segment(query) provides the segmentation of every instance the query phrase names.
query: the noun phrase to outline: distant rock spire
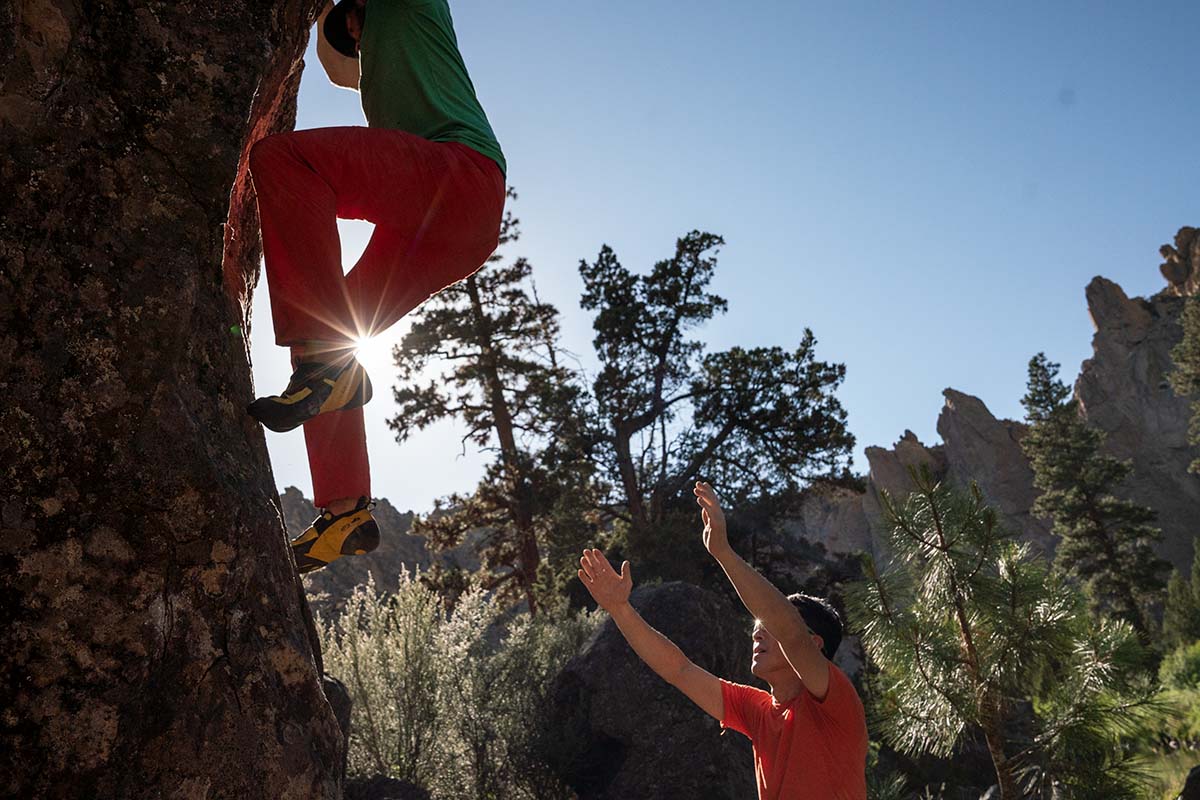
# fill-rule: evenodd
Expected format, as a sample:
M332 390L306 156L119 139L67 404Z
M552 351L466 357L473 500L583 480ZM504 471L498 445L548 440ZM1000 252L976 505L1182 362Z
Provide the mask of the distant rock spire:
M1163 293L1176 296L1191 296L1200 294L1200 229L1184 225L1175 235L1174 246L1164 244L1159 250L1165 260L1160 266L1160 271L1169 284Z

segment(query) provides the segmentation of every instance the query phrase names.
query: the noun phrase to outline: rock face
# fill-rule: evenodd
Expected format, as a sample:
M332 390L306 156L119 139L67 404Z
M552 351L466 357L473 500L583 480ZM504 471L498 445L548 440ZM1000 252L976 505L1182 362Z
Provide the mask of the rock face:
M1096 329L1093 357L1084 362L1074 390L1088 424L1106 433L1105 452L1133 464L1130 480L1116 491L1120 497L1155 509L1164 537L1158 553L1185 574L1193 560L1192 541L1200 515L1200 477L1187 471L1197 452L1186 442L1191 400L1175 396L1166 377L1174 367L1170 352L1182 337L1179 319L1186 299L1175 295L1187 284L1185 280L1151 299L1128 298L1117 284L1097 276L1087 287L1088 306ZM936 475L962 484L974 478L1005 524L1049 555L1053 553L1055 539L1047 522L1029 513L1037 495L1030 467L1019 445L1026 427L1018 422L996 419L978 398L947 388L946 403L936 425L944 444L926 447L908 430L892 449L866 448L871 475L862 506L874 531L881 531L880 488L901 495L911 488L905 467L927 462ZM1193 254L1176 259L1192 271L1200 239L1195 229L1184 228L1175 239L1180 252Z
M577 792L581 800L614 800L618 798L655 798L659 800L753 800L756 796L751 750L748 739L732 731L721 735L719 725L646 667L631 650L612 621L608 620L558 677L553 688L553 731L562 748L551 761L565 782ZM751 619L720 596L687 584L669 583L635 589L631 601L649 623L681 647L692 660L715 675L743 683L755 683L749 672Z
M1050 532L1049 523L1031 514L1030 510L1038 494L1033 484L1033 471L1019 444L1027 427L1019 422L997 419L978 398L947 388L944 392L945 404L937 422L937 429L944 442L948 476L953 482L964 486L973 479L1007 525L1023 539L1039 546L1044 553L1052 556L1055 538Z
M804 497L798 517L784 522L782 528L784 535L822 545L830 554L847 555L863 551L870 552L872 545L871 528L863 506L862 494L850 488L834 485L815 485Z
M1018 422L997 419L978 398L947 388L944 392L945 404L937 422L937 429L943 440L943 445L926 447L908 430L892 449L868 448L866 452L870 468L868 491L864 499L868 516L877 527L884 524L879 495L881 488L900 498L913 488L906 468L926 463L937 477L964 487L974 480L1007 527L1021 538L1036 545L1049 555L1053 553L1054 539L1046 522L1033 516L1029 511L1036 497L1032 471L1020 447L1025 426Z
M471 571L479 569L479 560L472 546L475 540L470 539L462 546L446 553L432 553L427 549L425 537L409 534L414 516L411 511L402 514L385 499L379 499L373 513L380 528L381 540L378 548L366 556L343 558L304 577L304 584L313 607L322 613L331 612L353 593L354 589L372 579L377 587L387 592L395 592L401 571L427 570L435 561L445 566ZM280 499L289 536L294 537L306 529L317 514L315 507L296 487L287 487Z
M912 483L907 469L926 465L937 475L945 475L947 470L945 448L940 445L925 447L911 430L907 430L891 449L879 447L867 447L865 451L869 466L868 485L863 499L864 511L873 532L881 532L885 523L879 491L884 490L899 497L912 490ZM874 543L874 549L878 551L879 543L877 539Z
M1119 459L1132 461L1133 471L1120 496L1157 510L1164 538L1158 553L1186 574L1192 559L1192 540L1200 524L1200 476L1186 471L1196 452L1187 442L1189 399L1175 396L1166 378L1174 365L1169 351L1183 338L1179 320L1185 300L1165 292L1149 299L1128 298L1117 284L1097 276L1087 287L1087 302L1096 330L1093 340L1094 357L1085 361L1074 389L1088 423L1106 433L1105 450ZM1193 228L1192 232L1189 253L1200 247Z
M1174 245L1163 245L1159 250L1165 261L1160 265L1160 271L1168 283L1168 289L1163 293L1176 296L1194 296L1200 293L1200 229L1185 226L1178 231L1175 237Z
M41 798L335 798L340 794L341 733L324 697L300 588L287 548L263 435L243 411L253 396L245 337L247 307L258 264L253 195L245 176L245 154L258 135L292 126L299 66L318 0L181 0L130 4L19 0L0 6L0 288L0 470L0 592L6 607L0 638L0 796Z

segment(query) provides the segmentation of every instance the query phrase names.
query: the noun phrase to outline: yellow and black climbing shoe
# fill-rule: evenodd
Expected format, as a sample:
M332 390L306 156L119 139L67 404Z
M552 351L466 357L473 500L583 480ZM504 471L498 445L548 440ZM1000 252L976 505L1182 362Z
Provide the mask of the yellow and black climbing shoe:
M258 398L248 406L248 413L268 428L279 433L292 430L318 415L327 412L360 407L372 398L372 388L368 375L356 359L351 356L332 363L315 361L299 362L287 387L281 395Z
M372 551L378 546L380 539L378 526L371 513L376 504L364 497L359 499L355 509L338 515L326 510L299 536L291 542L292 551L300 574L306 573L321 568L345 555L361 555Z

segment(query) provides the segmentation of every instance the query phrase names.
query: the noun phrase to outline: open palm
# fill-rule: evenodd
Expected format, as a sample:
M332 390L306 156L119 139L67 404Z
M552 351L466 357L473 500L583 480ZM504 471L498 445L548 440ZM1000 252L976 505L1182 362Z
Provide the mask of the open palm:
M625 561L622 565L620 575L615 571L603 553L597 549L585 549L580 560L581 568L578 572L579 578L592 596L600 606L611 613L614 608L628 602L632 586L632 580L629 562Z
M725 516L716 493L712 486L705 482L697 481L693 490L701 509L702 521L704 525L703 540L705 546L711 554L718 557L725 553L729 548L726 530Z

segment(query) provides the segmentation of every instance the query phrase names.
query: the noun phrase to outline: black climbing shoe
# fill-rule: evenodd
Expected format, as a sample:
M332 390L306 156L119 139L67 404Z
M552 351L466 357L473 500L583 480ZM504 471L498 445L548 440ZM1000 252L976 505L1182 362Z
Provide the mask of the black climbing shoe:
M352 355L333 362L306 361L298 363L287 387L281 395L258 398L247 409L249 414L268 428L279 433L293 430L319 414L362 406L371 399L373 390L367 373Z
M291 542L292 551L300 574L321 568L346 555L361 555L372 551L378 546L380 539L379 529L371 513L376 504L362 496L354 509L337 516L326 510L299 536Z

